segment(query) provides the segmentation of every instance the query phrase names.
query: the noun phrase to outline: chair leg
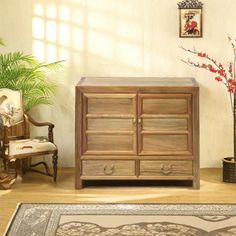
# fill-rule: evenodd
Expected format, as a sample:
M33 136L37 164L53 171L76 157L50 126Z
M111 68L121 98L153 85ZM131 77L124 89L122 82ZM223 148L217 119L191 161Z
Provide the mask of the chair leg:
M33 171L38 173L50 176L53 176L50 172L49 168L46 162L42 161L43 162L39 162L34 164L30 164L29 168L27 170ZM38 166L39 165L43 165L45 169L46 172L43 172L39 170L33 169L31 168L34 167Z
M57 170L58 158L58 154L56 151L53 155L52 160L54 173L53 176L54 182L56 182L57 178Z

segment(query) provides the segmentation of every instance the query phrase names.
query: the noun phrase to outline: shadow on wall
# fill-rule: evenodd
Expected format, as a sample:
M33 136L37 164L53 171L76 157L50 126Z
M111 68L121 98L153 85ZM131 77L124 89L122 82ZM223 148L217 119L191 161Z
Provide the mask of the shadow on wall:
M131 69L136 73L142 71L143 61L143 29L139 21L140 15L135 15L129 14L132 10L125 12L124 7L128 7L128 3L123 3L122 13L115 9L117 4L124 1L107 1L102 0L98 1L90 0L61 0L53 1L39 0L34 2L33 9L32 31L33 35L33 52L40 60L48 62L62 59L67 61L73 72L77 72L77 65L82 69L86 71L93 64L97 62L108 64L112 63Z
M71 94L74 94L74 86L82 75L128 75L126 74L138 75L143 74L143 53L143 12L137 9L137 2L142 3L142 0L126 2L126 1L113 1L102 0L98 1L90 0L35 0L33 6L32 32L33 40L33 53L40 61L50 62L58 60L66 60L66 73L62 76L61 81L64 86L60 91L60 95L69 99L68 105L73 107L74 101L74 97L71 98ZM67 111L69 106L66 106ZM65 108L62 107L63 112Z

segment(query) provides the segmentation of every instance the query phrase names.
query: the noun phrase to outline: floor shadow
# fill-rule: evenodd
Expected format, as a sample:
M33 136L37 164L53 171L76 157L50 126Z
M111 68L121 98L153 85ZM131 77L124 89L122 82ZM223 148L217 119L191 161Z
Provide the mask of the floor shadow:
M138 186L145 187L152 187L156 186L161 187L192 187L192 181L186 181L177 180L179 181L163 180L137 180L139 181L133 180L98 180L94 181L92 180L88 180L84 183L86 187L93 186L99 187L99 186L103 187L106 186L110 186L129 187L134 187Z

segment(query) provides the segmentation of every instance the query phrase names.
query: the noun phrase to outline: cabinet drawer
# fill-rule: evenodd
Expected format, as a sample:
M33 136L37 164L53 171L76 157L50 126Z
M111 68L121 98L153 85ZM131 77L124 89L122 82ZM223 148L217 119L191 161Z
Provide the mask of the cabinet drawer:
M151 160L149 161L140 161L140 176L192 176L193 172L192 161L159 161Z
M127 160L129 161L123 160L96 160L98 161L92 160L84 160L86 161L82 161L82 176L102 176L106 177L117 176L135 176L135 161L133 160Z

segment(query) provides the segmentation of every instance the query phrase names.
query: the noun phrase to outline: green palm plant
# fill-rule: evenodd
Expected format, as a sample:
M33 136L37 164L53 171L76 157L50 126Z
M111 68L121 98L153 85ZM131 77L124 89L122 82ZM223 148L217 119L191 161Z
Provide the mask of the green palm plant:
M52 104L51 98L55 91L57 86L56 83L49 81L47 77L49 72L61 66L61 61L54 62L49 64L41 63L32 55L26 55L21 52L14 52L12 53L0 54L0 88L8 88L14 90L21 90L24 103L24 109L26 113L33 107L42 104L48 105ZM3 41L0 38L0 44L4 45Z

